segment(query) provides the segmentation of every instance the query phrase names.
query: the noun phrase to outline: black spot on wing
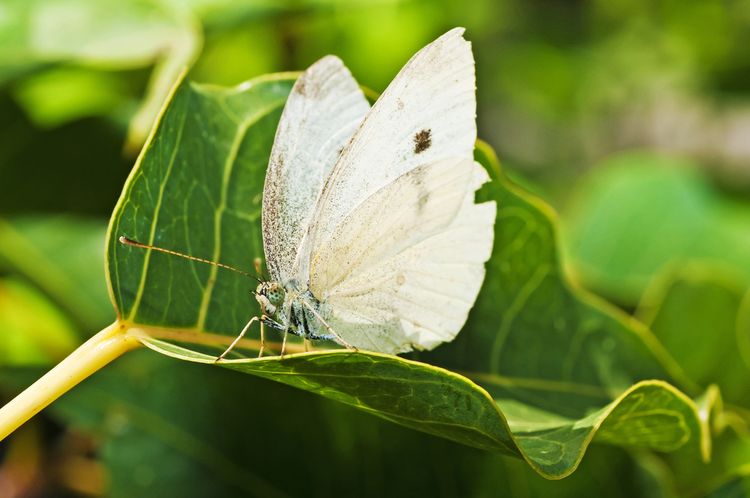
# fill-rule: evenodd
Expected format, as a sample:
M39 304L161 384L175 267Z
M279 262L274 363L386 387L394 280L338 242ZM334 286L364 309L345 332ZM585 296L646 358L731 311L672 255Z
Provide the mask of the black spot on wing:
M431 145L431 129L424 129L417 133L416 133L413 139L414 143L414 153L418 154L428 149Z

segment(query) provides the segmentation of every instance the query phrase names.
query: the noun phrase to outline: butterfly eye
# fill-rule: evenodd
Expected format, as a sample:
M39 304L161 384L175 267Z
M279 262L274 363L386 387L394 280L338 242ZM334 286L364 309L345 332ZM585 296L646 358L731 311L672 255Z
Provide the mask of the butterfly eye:
M284 298L284 291L279 288L275 288L270 290L266 294L269 300L272 304L277 305L281 304Z

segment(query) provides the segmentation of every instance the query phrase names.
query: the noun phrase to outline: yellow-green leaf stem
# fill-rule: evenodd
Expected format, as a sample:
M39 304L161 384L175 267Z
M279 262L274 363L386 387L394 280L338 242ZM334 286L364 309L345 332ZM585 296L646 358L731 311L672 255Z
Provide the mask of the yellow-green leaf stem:
M117 322L97 333L46 374L0 409L0 441L41 410L86 378L123 354L140 346L139 340L129 333L123 324Z

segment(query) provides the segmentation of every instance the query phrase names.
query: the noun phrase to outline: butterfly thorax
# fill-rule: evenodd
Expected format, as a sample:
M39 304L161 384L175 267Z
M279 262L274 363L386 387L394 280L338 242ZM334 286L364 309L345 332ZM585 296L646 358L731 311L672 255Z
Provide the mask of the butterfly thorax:
M270 281L261 283L257 288L255 294L256 299L260 304L266 318L264 322L274 328L303 337L314 339L321 338L320 330L323 326L316 313L325 320L330 314L328 308L316 298L308 288L295 281L290 281L283 284L279 282Z

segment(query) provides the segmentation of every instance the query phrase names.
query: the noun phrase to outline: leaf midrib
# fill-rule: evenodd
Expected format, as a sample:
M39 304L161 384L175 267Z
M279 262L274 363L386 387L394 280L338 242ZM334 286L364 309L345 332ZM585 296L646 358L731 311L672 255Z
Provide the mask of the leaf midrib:
M231 146L230 151L224 163L222 181L219 204L214 213L214 250L210 261L218 262L221 256L221 243L222 221L223 215L226 210L229 184L241 145L251 124L258 121L249 119L240 124L234 137ZM211 298L215 284L218 270L217 266L211 266L208 280L203 294L196 325L197 329L204 330Z
M221 255L221 238L223 213L227 210L228 194L230 182L240 149L250 127L280 107L280 102L262 108L258 112L246 117L239 125L231 146L229 155L225 161L222 179L222 186L219 205L214 214L214 252L210 261L219 262ZM196 325L197 330L204 330L213 291L215 286L218 270L218 266L211 266L209 277L203 296Z

